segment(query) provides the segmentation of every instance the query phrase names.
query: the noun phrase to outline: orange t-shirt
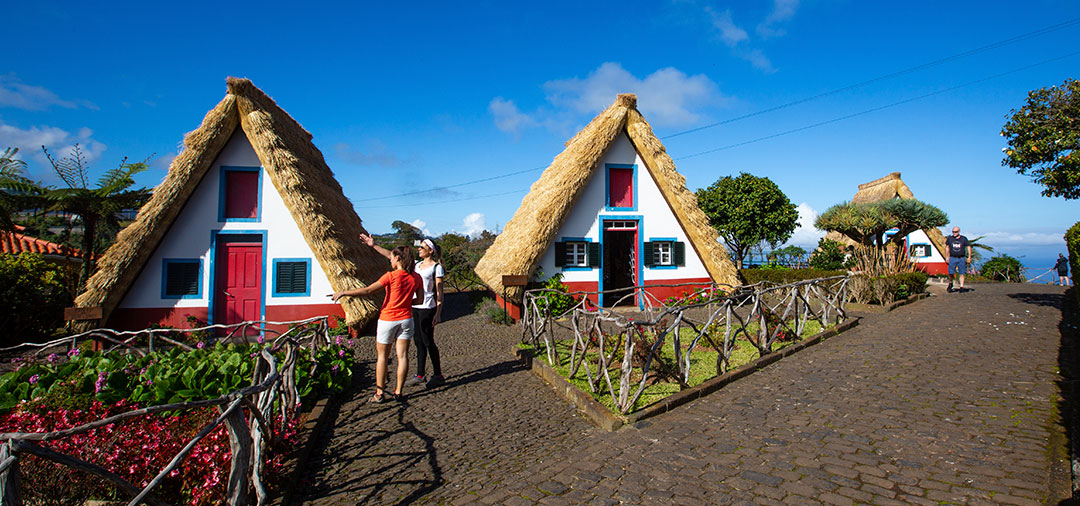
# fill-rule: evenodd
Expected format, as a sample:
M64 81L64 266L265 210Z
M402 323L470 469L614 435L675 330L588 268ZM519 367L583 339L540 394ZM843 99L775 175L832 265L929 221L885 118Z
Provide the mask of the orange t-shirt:
M382 275L378 281L385 288L385 295L381 309L379 319L385 321L398 321L412 318L412 299L417 287L421 284L420 276L415 273L409 273L403 270L395 270Z

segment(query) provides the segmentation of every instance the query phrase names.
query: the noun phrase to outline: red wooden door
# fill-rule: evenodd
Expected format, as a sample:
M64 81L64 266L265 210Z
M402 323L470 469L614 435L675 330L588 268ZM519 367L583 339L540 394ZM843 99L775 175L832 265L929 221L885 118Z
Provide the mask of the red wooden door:
M215 324L232 324L247 321L257 321L261 319L262 311L262 244L247 242L224 242L219 245L216 257L215 290Z

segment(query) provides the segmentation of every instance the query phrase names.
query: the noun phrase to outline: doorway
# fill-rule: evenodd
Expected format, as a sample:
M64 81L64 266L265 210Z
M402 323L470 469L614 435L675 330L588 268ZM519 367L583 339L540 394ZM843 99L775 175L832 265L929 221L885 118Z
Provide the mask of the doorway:
M250 321L258 321L262 319L263 309L263 245L261 235L219 235L217 239L217 249L215 257L215 278L213 291L214 303L214 323L227 325Z
M603 281L602 288L604 292L615 291L603 294L602 305L606 307L619 306L637 306L636 296L632 296L633 289L638 283L638 222L634 220L604 220L603 225L603 250L602 271Z

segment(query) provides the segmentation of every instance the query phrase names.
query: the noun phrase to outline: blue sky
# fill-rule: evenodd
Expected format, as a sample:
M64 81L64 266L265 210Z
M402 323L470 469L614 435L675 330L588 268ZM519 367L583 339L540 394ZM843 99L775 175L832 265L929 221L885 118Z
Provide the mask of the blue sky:
M286 3L19 2L6 6L0 45L9 48L0 71L0 147L17 146L35 178L59 185L39 151L42 143L58 154L80 141L100 171L154 154L153 170L141 175L140 185L158 184L182 139L225 94L225 76L248 77L310 131L370 231L389 232L392 220L414 222L432 234L499 229L512 215L528 188L572 136L621 92L637 92L639 106L693 190L740 171L771 178L803 211L804 224L792 242L811 246L820 234L812 229L812 216L852 196L859 184L898 170L918 198L941 207L967 236L988 235L984 242L1041 266L1063 249L1062 232L1078 219L1077 203L1039 196L1040 187L1001 165L1003 140L998 133L1010 109L1021 107L1028 91L1080 77L1080 54L1075 54L1080 22L1044 30L1080 18L1080 3L1066 0L1032 0L1019 9L1014 2L862 2L839 0L779 0L755 2L678 1L609 3L413 2L406 7L360 2L348 6ZM825 96L743 119L736 118L838 90ZM721 121L725 124L672 136ZM450 186L515 173L479 183Z

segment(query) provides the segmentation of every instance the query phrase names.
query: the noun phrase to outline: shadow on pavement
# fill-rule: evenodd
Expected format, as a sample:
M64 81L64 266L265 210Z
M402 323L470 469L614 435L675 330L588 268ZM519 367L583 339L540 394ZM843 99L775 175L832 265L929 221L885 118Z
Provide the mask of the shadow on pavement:
M1061 422L1065 429L1065 440L1066 455L1062 456L1070 460L1070 464L1077 459L1080 434L1080 382L1080 336L1078 330L1080 318L1074 287L1063 294L1017 294L1009 296L1034 304L1060 307L1062 311L1062 318L1059 324L1059 329L1061 336L1061 345L1059 349L1059 364L1060 378L1058 382L1062 398L1060 409ZM1070 471L1067 476L1061 476L1062 481L1069 482L1073 497L1061 501L1058 505L1080 505L1080 497L1075 488L1074 477Z
M1064 294L1058 293L1017 293L1007 295L1011 298L1030 304L1049 307L1062 308L1063 306Z

